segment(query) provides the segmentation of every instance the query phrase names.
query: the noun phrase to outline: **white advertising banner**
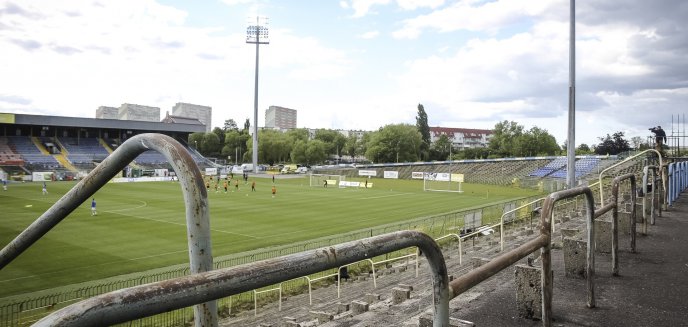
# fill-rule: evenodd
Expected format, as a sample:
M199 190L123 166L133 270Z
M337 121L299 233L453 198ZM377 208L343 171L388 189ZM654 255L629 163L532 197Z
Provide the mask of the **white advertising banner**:
M412 172L411 178L414 179L423 179L424 175L424 173L422 172Z
M389 179L398 179L398 171L384 171L384 178Z
M463 183L464 181L464 175L462 174L451 174L451 181L454 182L459 182Z
M341 181L339 186L342 187L359 187L360 183L361 184L360 182L346 181Z
M371 176L375 177L376 175L376 170L358 170L358 175L361 176Z
M205 168L205 175L209 175L213 176L217 175L217 168L207 168L209 167Z
M53 172L33 172L32 175L32 179L34 182L51 181L52 181Z
M450 181L451 175L452 174L446 173L425 173L425 179L431 181Z

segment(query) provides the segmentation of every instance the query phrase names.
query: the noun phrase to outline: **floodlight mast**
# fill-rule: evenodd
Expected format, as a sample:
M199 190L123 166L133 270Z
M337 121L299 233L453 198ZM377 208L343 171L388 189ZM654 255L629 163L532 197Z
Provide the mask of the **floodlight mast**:
M575 0L570 0L570 33L569 56L569 82L568 125L567 159L567 185L569 189L573 188L576 184L575 177Z
M255 74L254 99L253 142L252 158L253 172L257 174L258 168L258 87L259 65L259 44L269 44L269 40L268 27L260 25L261 17L257 16L255 25L249 25L247 28L247 34L246 43L255 44L256 46ZM267 25L267 17L262 17L264 25Z

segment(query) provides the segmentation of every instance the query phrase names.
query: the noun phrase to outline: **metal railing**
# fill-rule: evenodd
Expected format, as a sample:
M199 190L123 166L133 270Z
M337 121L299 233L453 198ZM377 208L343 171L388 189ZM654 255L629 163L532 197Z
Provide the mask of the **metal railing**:
M610 166L604 169L599 175L599 184L600 202L603 207L604 205L603 184L602 182L605 172L625 163L629 162L629 161L642 155L649 152L655 152L659 160L659 167L664 167L663 160L661 153L654 149L647 149L632 156L625 159L625 160Z
M458 297L457 296L537 250L541 249L542 270L541 274L542 290L542 321L544 326L551 326L552 319L551 314L553 286L553 281L551 265L551 214L557 201L579 195L585 195L587 202L587 214L589 226L591 226L594 213L594 203L591 190L587 187L579 187L554 193L545 198L541 216L540 235L518 247L497 257L481 266L450 282L450 298ZM591 251L593 246L588 246L588 261L586 269L588 280L588 307L595 307L593 282L594 270L594 255ZM593 244L593 227L588 227L588 244Z
M611 202L595 211L594 218L597 218L610 211L612 212L612 219L611 223L612 227L612 247L611 251L612 261L612 275L617 276L619 271L618 262L618 206L618 190L621 182L628 179L630 181L631 189L635 189L635 174L627 174L614 178L612 189L612 200ZM636 237L635 210L631 210L630 220L631 248L632 253L636 253ZM635 192L631 192L631 200L632 208L635 208L636 199ZM589 242L588 246L590 249L591 245Z
M200 172L185 147L172 138L161 134L139 134L128 139L83 179L0 251L0 269L2 269L58 224L80 205L94 194L111 179L119 173L140 154L148 150L154 150L163 154L178 175L186 207L186 220L191 273L207 272L213 269L209 223L209 209L206 190L202 183ZM197 326L217 325L217 306L214 301L206 303L194 303L195 321Z
M668 204L673 206L673 202L675 202L680 194L681 193L688 188L688 161L678 162L669 164L668 171L669 179Z
M129 288L100 295L59 310L37 322L35 326L60 326L111 325L214 300L322 271L409 247L419 247L427 259L432 272L433 282L434 315L433 326L448 326L449 285L446 266L439 246L428 235L414 231L400 231L356 241L261 261L245 265L199 273L164 281Z

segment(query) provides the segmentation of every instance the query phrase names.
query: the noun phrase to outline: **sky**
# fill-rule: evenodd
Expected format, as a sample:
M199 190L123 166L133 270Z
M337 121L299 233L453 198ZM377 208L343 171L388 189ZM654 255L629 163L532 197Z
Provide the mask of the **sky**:
M114 0L1 0L0 5L0 112L81 117L95 117L96 108L131 103L159 107L163 117L178 101L213 107L213 128L232 118L241 125L249 117L253 122L256 45L246 43L247 26L256 24L256 17L269 28L269 44L259 46L258 126L264 126L265 111L271 104L298 110L297 127L374 130L388 124L415 123L418 103L424 106L430 126L491 129L500 121L514 121L528 129L534 126L547 130L561 145L567 140L569 79L569 0L343 0L339 1L291 0ZM681 0L595 0L576 3L576 145L600 143L598 138L621 131L627 138L651 135L647 128L660 125L670 134L685 133L685 116L688 111L688 2Z

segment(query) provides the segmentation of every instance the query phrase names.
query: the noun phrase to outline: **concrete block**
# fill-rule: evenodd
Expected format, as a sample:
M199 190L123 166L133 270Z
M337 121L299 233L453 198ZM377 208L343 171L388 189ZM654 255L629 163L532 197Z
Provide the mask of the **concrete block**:
M618 212L618 225L619 235L630 235L630 230L631 226L630 223L631 217L631 213L623 212Z
M542 316L542 298L541 269L523 265L516 265L515 270L515 279L517 298L517 308L519 317L530 319L540 319Z
M272 327L274 326L270 323L261 323L257 326L260 327Z
M397 271L400 272L404 272L408 269L407 268L406 266L402 266L398 267Z
M404 284L398 284L397 288L398 287L404 289L406 289L410 291L413 291L413 287L412 285Z
M611 246L612 239L611 218L607 219L606 213L604 216L599 218L594 221L594 231L595 251L602 253L611 253L612 244Z
M476 325L472 322L456 318L449 317L449 327L473 327ZM429 313L423 313L419 318L419 327L433 327L433 315Z
M567 237L572 238L576 237L580 232L580 230L579 229L567 228L563 228L559 231L561 231L562 239Z
M365 301L370 304L374 303L380 300L380 295L375 293L366 293L365 296Z
M281 326L284 327L298 327L302 326L300 324L296 322L296 318L290 317L286 316L288 317L284 317L284 320Z
M367 278L367 276L366 276L360 275L362 276L358 276L357 280L360 281L365 281Z
M349 311L350 308L350 304L346 303L340 303L342 302L338 303L337 302L336 309L337 314L340 314L344 312Z
M587 243L586 241L570 238L564 238L563 247L565 276L571 278L585 278L587 255Z
M392 289L392 300L393 304L400 304L410 298L410 295L411 291L407 289L396 287Z
M527 229L524 231L525 235L533 235L535 233L534 229Z
M369 304L366 302L355 300L351 302L351 310L354 315L357 315L368 311L369 309Z
M323 324L327 322L331 321L335 318L333 314L322 311L310 311L310 313L318 322L318 324Z

